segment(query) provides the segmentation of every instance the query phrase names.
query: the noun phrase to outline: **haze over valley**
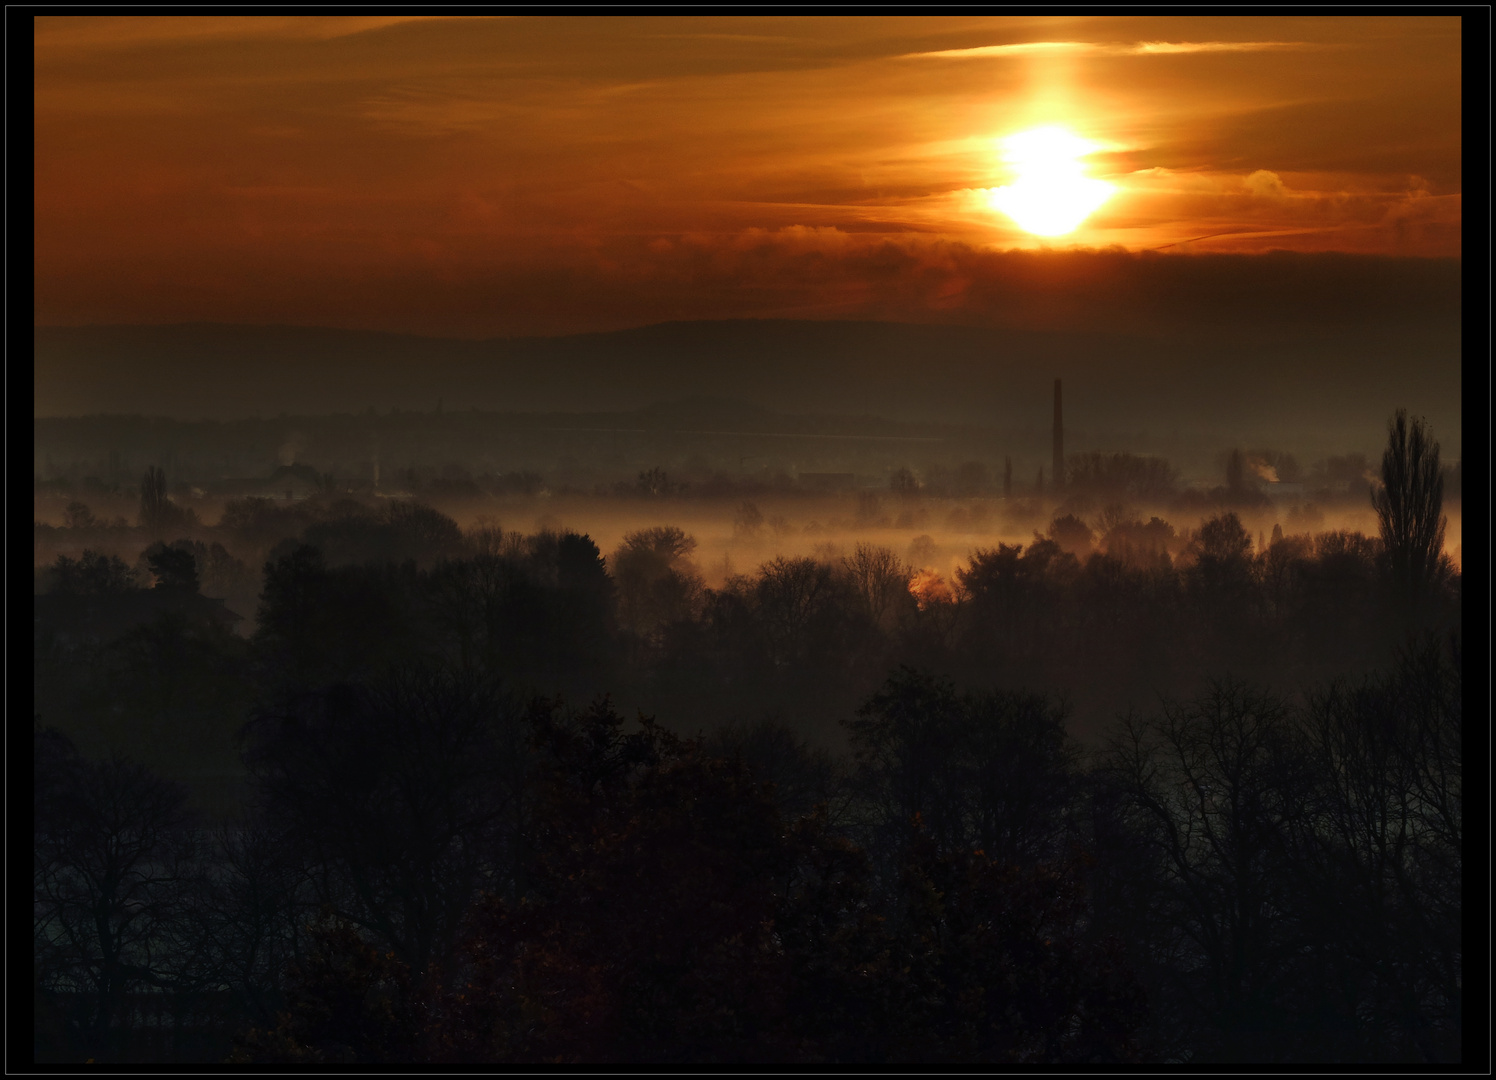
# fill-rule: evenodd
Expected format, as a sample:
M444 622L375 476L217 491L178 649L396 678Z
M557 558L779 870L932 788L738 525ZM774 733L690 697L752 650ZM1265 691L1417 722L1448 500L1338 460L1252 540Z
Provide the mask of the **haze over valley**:
M7 1067L531 1068L537 1065L941 1069L1490 1066L1488 1041L1463 1025L1463 854L1463 778L1463 362L1490 356L1489 329L1464 303L1463 130L1489 130L1489 100L1462 85L1465 48L1490 41L1489 9L1448 14L1000 15L43 15L7 8L7 29L33 41L33 182L32 264L33 294L33 1052L8 1039Z

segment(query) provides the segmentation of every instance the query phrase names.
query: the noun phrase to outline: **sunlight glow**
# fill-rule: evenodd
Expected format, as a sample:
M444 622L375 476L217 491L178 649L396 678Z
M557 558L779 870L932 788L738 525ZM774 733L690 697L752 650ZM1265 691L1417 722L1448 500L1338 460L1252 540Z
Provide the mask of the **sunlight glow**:
M1008 215L1019 227L1032 234L1042 236L1061 236L1073 231L1110 197L1115 188L1111 184L1085 176L1080 159L1099 147L1062 128L1049 126L1018 133L1003 140L1004 159L1018 175L1014 184L993 189L990 196L990 206Z

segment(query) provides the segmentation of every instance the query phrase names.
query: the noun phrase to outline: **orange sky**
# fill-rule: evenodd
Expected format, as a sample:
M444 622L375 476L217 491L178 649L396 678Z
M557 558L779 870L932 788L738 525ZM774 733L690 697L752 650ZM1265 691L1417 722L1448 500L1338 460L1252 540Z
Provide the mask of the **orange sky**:
M1046 245L1210 253L1286 250L1458 258L1461 252L1460 23L1458 18L1111 17L906 18L37 18L35 26L36 323L51 324L207 321L312 324L469 336L598 330L688 317L961 318L989 263L1005 250L1041 245L987 206L987 190L1010 182L995 140L1030 126L1059 123L1106 148L1087 160L1088 174L1116 185L1116 193L1078 232Z

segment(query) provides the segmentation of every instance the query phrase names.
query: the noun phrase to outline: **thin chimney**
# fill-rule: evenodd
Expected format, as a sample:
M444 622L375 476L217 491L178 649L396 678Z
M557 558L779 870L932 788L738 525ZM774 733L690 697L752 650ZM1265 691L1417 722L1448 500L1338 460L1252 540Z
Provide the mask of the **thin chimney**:
M1052 485L1057 490L1063 489L1065 480L1063 438L1062 399L1061 379L1056 378L1054 385L1053 444Z

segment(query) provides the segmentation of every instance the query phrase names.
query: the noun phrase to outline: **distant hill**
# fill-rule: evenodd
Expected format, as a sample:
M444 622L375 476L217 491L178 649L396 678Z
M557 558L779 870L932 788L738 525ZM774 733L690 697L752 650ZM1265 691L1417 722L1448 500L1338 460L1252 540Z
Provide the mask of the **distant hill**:
M1387 413L1400 404L1429 416L1447 446L1459 441L1460 347L1458 327L1254 333L1249 327L1160 338L870 322L740 320L668 323L628 330L561 337L467 341L338 329L215 325L42 327L35 330L35 417L59 417L101 413L215 419L399 409L596 412L645 409L665 401L657 422L672 427L671 411L681 411L739 429L767 419L757 412L856 414L986 425L1046 426L1053 378L1064 377L1067 423L1092 429L1213 431L1246 439L1309 430L1326 439L1358 436L1356 443L1377 444Z

